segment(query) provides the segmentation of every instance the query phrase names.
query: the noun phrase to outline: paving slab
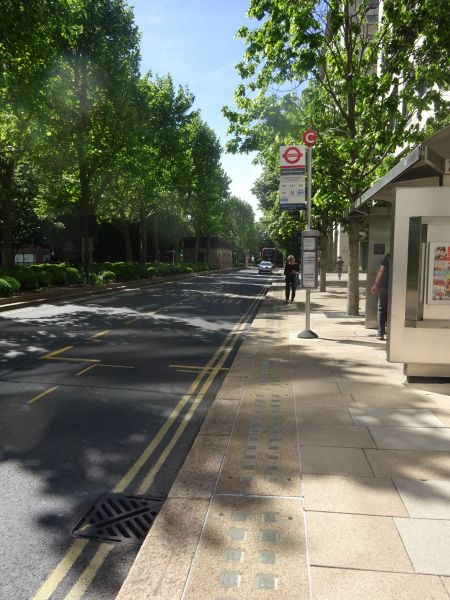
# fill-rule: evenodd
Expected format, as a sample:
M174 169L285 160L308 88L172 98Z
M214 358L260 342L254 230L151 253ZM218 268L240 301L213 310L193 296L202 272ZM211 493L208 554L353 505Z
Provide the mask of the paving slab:
M369 426L406 427L445 427L445 424L429 409L402 409L398 408L390 409L348 408L355 424Z
M302 380L302 382L298 382L296 388L296 394L303 396L313 395L320 394L339 394L340 392L337 382L331 382L317 381L310 382Z
M356 515L318 512L307 512L307 522L308 542L310 557L310 565L315 566L321 566L408 573L414 571L392 518L388 517Z
M354 423L347 408L329 408L324 409L319 406L313 406L310 405L298 408L297 413L300 423L307 425L311 424L332 425L353 425Z
M310 600L303 518L300 500L225 497L215 496L200 541L195 560L183 598L187 600L197 600L229 598L293 600L293 589L298 600Z
M304 474L303 479L304 503L306 511L314 511L389 516L409 516L407 511L395 487L390 479L378 479L371 477L350 477Z
M450 478L450 453L446 452L433 452L390 450L380 450L366 449L365 454L376 477L381 477L441 480Z
M450 451L450 428L398 427L369 427L370 432L375 441L378 448L383 449L413 450L422 451Z
M317 567L311 567L312 592L314 600L449 600L444 584L439 577L423 575L354 570Z
M402 500L406 507L410 516L415 518L444 519L450 520L450 480L442 481L424 481L402 478L394 479L394 483Z
M371 477L373 474L369 463L362 449L354 448L345 448L310 446L303 446L301 449L301 467L302 473L321 474Z
M443 582L444 586L447 591L448 595L449 593L449 599L450 597L450 577L441 577L441 581Z
M217 493L295 496L300 496L300 468L294 404L290 394L285 395L280 387L275 385L255 386L248 387L253 393L249 394L245 393L231 437L217 486ZM271 364L271 372L273 376L277 374L276 364ZM283 372L287 366L279 364L279 370ZM263 365L264 371L268 365Z
M334 394L311 394L307 396L304 396L295 392L294 390L297 406L300 408L306 407L316 408L321 411L333 408L346 408L351 406L355 406L354 401L351 395L338 393Z
M421 573L450 576L450 520L411 519L394 518L394 521L416 572Z
M444 425L445 426L450 427L450 408L449 409L436 407L434 407L430 409L434 414ZM450 399L449 397L448 404L450 406Z
M300 438L300 445L305 446L309 445L316 446L351 447L364 448L374 448L375 444L367 428L353 425L349 426L339 425L302 424L299 434Z

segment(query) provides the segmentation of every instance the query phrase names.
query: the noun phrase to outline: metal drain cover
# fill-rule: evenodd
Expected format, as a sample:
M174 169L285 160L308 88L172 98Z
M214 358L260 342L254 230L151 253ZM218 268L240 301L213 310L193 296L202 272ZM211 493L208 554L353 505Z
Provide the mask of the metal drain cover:
M141 544L152 525L164 502L165 498L145 497L109 493L101 495L90 509L84 515L72 531L73 537L92 539L104 542L119 543Z

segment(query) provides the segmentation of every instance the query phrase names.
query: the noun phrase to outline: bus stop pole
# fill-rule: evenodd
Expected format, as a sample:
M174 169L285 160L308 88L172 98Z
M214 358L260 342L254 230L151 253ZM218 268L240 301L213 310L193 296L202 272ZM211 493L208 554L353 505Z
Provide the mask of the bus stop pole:
M312 146L308 146L307 155L307 229L311 231L311 205L312 183ZM306 289L305 312L305 327L306 331L310 331L310 289Z
M312 146L308 144L307 157L307 200L306 204L307 212L307 230L311 231L311 214L312 192ZM318 335L310 329L310 288L305 290L306 295L305 302L305 330L299 333L297 337L309 339L318 337Z

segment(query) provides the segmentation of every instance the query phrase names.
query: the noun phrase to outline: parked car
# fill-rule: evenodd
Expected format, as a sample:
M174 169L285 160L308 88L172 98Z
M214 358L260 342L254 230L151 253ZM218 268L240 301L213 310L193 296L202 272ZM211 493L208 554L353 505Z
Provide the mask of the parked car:
M259 263L258 272L260 274L272 274L273 272L273 266L272 262L268 261L262 261Z

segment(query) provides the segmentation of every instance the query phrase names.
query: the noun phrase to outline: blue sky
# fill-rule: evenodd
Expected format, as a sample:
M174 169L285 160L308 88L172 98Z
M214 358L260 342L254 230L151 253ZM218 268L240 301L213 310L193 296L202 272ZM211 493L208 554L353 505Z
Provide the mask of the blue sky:
M240 80L234 68L242 57L245 49L243 41L235 39L236 30L249 21L245 16L249 4L248 0L189 0L185 3L178 0L128 0L130 5L134 7L135 21L141 32L142 73L151 70L153 74L171 74L175 83L187 86L196 97L195 108L200 109L203 118L216 133L223 146L226 140L227 121L221 114L222 105L233 106L233 93ZM222 163L225 171L232 181L230 188L232 194L250 203L257 215L257 202L250 190L255 180L260 175L260 167L252 165L251 157L246 155L231 155L223 153Z

